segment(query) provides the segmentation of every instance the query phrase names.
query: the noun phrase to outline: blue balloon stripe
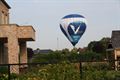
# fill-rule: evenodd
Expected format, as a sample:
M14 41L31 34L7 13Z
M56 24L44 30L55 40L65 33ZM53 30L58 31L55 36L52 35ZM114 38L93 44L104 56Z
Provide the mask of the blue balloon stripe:
M84 18L82 15L75 14L71 14L69 15L68 15L62 18L62 19L69 18L77 18L75 17L79 18L77 17Z
M81 35L85 32L86 28L86 24L84 23L82 23L80 29L80 31L84 31L83 32Z
M67 34L63 28L61 24L60 23L60 27L65 36L69 39L67 35Z

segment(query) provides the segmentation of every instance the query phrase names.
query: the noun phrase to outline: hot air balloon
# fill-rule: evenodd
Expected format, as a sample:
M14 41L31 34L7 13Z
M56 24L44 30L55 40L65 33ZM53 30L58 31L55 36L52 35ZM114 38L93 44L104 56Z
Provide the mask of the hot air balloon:
M60 22L60 26L61 30L67 38L71 43L74 47L78 42L84 33L86 29L87 26L86 25L87 22L84 16L77 14L72 14L68 15L62 18Z

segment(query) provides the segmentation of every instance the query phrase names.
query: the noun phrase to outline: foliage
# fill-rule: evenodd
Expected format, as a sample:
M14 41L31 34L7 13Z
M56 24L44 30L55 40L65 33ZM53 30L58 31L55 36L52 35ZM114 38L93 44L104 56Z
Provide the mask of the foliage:
M102 38L101 40L97 41L92 41L88 44L88 48L90 52L91 51L98 53L105 53L108 45L110 41L110 38L106 37L107 38Z
M36 54L33 58L32 62L47 62L48 63L59 62L63 60L62 54L60 52L56 51L55 52L47 54Z
M118 80L116 79L120 77L120 71L116 71L112 70L110 66L112 65L107 62L83 62L82 65L82 78L84 79L80 79L81 74L80 73L79 63L72 63L70 62L74 62L78 60L84 60L82 61L93 60L102 60L100 56L101 56L101 54L97 54L93 52L87 52L78 54L76 53L71 53L70 50L68 54L68 51L54 51L54 52L47 54L36 54L33 58L33 62L46 62L50 63L54 62L58 64L39 65L32 65L27 68L29 69L23 70L25 71L20 74L21 75L11 74L11 79L16 80ZM0 80L7 80L8 76L7 74L3 74L2 76L1 74Z
M73 48L71 51L71 53L77 53L78 51L78 49L77 48Z
M101 55L102 54L98 54L94 52L89 52L81 54L80 55L80 59L83 61L97 61L102 60Z
M69 49L65 48L66 49L63 49L61 53L64 54L69 54L70 53Z
M100 70L98 71L103 70L111 70L110 64L107 62L85 62L82 67L84 68L82 69L86 71L93 70Z
M103 71L105 70L98 71L96 70L90 71L91 70L87 71L84 73L84 79L82 80L119 80L120 78L120 72L118 71Z
M109 70L109 67L107 63L102 63L104 62L98 63L83 63L82 70L82 79L80 79L81 74L80 73L79 67L76 66L80 66L76 64L78 63L62 62L58 64L51 64L40 66L41 65L34 66L30 68L25 72L18 76L17 79L22 80L117 80L117 79L119 80L120 76L120 71Z
M47 54L37 54L33 57L32 62L41 62L54 63L58 63L64 61L68 61L72 62L81 61L79 60L84 61L99 60L100 60L104 59L100 56L103 56L100 54L94 53L96 52L92 52L78 53L80 54L73 52L75 51L70 52L67 50L68 51L62 50L64 51L55 51L51 53Z
M5 74L9 71L8 70L7 66L0 66L0 72L1 74Z
M97 54L101 54L101 57L104 58L106 57L106 50L108 45L110 41L110 38L106 37L104 38L100 39L102 40L96 41L91 41L88 45L88 50L94 52L99 53Z
M22 80L79 80L79 72L76 68L75 70L75 66L72 64L64 62L61 63L57 64L55 64L51 65L51 64L44 66L39 67L41 66L32 67L30 70L30 73L29 71L24 74L20 75L19 79Z
M10 80L19 80L18 77L18 75L13 73L11 73L10 76ZM8 80L8 74L0 74L0 80Z
M29 59L33 57L34 53L32 48L27 48L28 58Z
M103 53L107 50L105 50L103 44L100 42L95 42L94 46L92 47L92 51L98 53Z
M70 62L87 61L98 61L103 60L105 55L104 56L104 51L106 48L108 43L107 43L109 39L105 38L104 38L99 41L94 41L92 42L88 45L89 51L84 52L77 54L78 50L79 49L75 48L70 51L68 49L64 49L60 51L57 51L51 52L48 54L35 54L33 58L32 57L32 62L41 62L54 63L58 63L56 64L52 64L40 66L41 65L33 66L26 71L20 75L19 75L18 79L21 80L115 80L120 77L120 71L115 71L111 69L111 65L110 63L102 62L91 62L83 63L82 68L83 75L83 79L80 79L80 77L79 62L77 65Z

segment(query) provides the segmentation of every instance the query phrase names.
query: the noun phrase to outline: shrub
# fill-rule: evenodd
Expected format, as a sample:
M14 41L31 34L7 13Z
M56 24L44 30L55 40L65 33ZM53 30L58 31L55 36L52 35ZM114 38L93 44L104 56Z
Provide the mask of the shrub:
M0 72L1 74L5 74L8 73L8 69L7 66L0 66Z

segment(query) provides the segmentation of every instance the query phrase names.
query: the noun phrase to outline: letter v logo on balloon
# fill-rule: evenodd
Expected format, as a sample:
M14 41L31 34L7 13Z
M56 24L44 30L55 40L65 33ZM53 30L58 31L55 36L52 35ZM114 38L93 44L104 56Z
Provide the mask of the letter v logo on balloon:
M68 15L62 18L60 25L60 27L62 31L68 39L72 44L74 47L76 45L85 31L86 29L86 22L87 22L85 18L83 16L76 14L71 14L69 15Z
M80 30L80 26L81 24L77 22L78 23L74 22L72 24L71 22L68 26L68 30L69 34L75 34L76 35Z

